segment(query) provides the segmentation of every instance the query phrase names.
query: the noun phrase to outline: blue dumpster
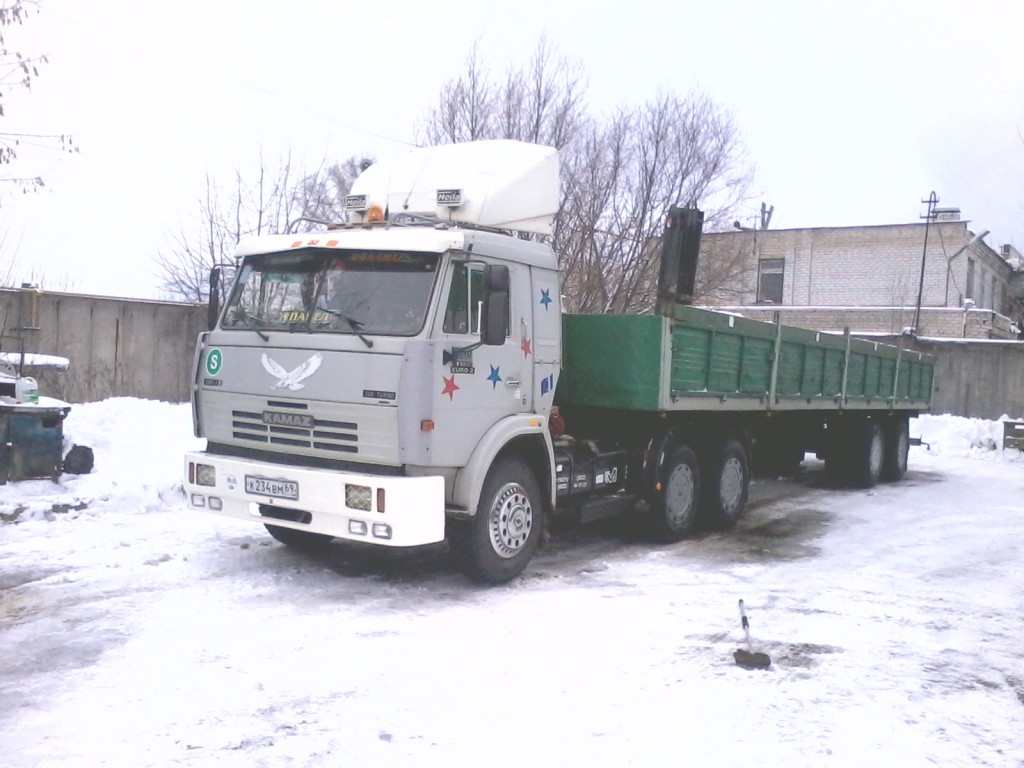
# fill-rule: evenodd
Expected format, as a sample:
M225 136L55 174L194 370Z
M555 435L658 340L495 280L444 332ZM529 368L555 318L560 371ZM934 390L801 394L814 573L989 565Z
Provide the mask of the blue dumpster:
M70 405L50 398L41 398L41 403L0 404L0 484L32 478L50 478L56 480L61 473L63 441L63 422L70 410Z

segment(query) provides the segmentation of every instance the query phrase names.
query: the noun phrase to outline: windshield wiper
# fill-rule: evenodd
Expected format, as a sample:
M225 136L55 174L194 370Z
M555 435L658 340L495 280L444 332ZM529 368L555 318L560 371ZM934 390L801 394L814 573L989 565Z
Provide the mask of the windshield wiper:
M369 349L373 347L373 341L363 334L360 330L365 324L350 317L339 313L339 315L350 327L355 335L363 341Z
M236 322L240 319L243 325L254 331L264 342L268 342L271 337L258 327L259 319L240 309L236 309L232 316L232 321Z
M365 324L339 311L318 305L316 309L338 317L346 322L357 337L370 349L374 346L373 341L364 334L360 330Z

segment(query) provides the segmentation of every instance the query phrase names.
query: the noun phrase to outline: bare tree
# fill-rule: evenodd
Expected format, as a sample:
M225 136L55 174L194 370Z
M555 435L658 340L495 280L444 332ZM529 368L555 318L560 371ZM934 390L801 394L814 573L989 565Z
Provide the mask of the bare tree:
M198 203L200 226L190 229L184 226L170 236L167 248L159 250L153 260L162 291L168 296L179 300L199 303L205 301L209 294L209 276L212 268L224 264L233 265L233 250L239 238L241 198L237 194L232 201L236 214L233 224L230 207L222 207L216 188L207 173L205 196ZM228 277L222 274L222 282Z
M209 279L212 268L219 266L222 296L233 280L236 248L242 237L286 232L292 224L295 231L308 231L317 226L317 221L343 221L343 201L355 177L373 162L371 157L352 157L330 166L321 166L311 173L297 173L289 156L274 169L261 156L255 172L248 178L237 170L230 193L220 190L207 173L204 197L199 200L196 218L169 236L167 247L158 251L153 260L161 290L168 296L181 301L205 302L209 295Z
M11 88L22 88L31 92L32 83L39 75L39 66L48 62L46 54L36 55L26 54L8 47L7 36L10 28L24 24L27 18L40 7L38 0L10 0L0 3L0 117L6 117L4 105L5 98ZM10 165L15 162L22 147L29 146L54 151L77 153L78 149L71 136L64 134L42 134L6 131L0 131L0 165ZM45 186L43 176L12 175L0 176L0 181L15 184L25 192Z
M456 80L449 81L442 86L438 104L429 111L425 128L427 142L431 144L444 144L492 138L492 123L494 119L493 87L487 80L488 75L479 58L479 41L475 41L466 62L466 72Z
M479 54L479 41L474 43L467 58L463 75L443 84L437 105L429 110L421 132L427 144L455 143L485 139L513 139L551 145L561 149L571 141L582 122L585 85L580 66L558 55L547 39L542 36L528 65L509 67L500 82L492 79Z
M584 139L565 154L565 173L571 190L559 217L554 244L561 257L569 309L580 312L647 312L653 308L662 230L671 205L694 205L704 210L707 229L720 228L745 196L751 178L732 119L703 94L694 93L683 97L665 93L639 107L621 109L605 123L593 123ZM721 288L740 277L745 263L739 255L713 254L698 270L697 295Z
M695 303L715 306L741 303L746 297L753 274L756 270L754 254L757 250L752 237L726 237L719 238L706 238L702 241L701 256L698 264L697 283L694 299Z
M346 220L344 201L353 183L360 173L373 164L375 158L368 156L352 156L341 162L317 169L317 171L304 177L292 196L293 210L301 211L301 215L318 221L339 222Z
M481 61L478 43L473 46L463 75L443 85L438 104L428 112L423 134L428 143L457 142L488 138L510 138L554 146L561 151L563 172L561 202L551 243L559 257L568 309L578 312L649 312L654 305L660 236L671 205L696 205L704 210L707 229L723 228L746 197L752 175L733 116L698 91L684 96L664 92L641 106L623 106L607 118L588 117L585 107L585 79L580 65L562 58L543 37L526 67L509 67L501 81L493 80ZM701 266L697 291L719 290L742 270L743 259L722 257Z

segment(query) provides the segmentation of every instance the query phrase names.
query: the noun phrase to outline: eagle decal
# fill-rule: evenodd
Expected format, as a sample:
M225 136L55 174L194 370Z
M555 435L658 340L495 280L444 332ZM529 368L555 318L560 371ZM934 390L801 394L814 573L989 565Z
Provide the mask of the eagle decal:
M278 380L270 387L273 389L287 389L293 391L302 389L306 386L301 383L319 369L323 360L323 353L316 353L293 370L288 371L272 359L265 352L261 356L261 362L264 369Z

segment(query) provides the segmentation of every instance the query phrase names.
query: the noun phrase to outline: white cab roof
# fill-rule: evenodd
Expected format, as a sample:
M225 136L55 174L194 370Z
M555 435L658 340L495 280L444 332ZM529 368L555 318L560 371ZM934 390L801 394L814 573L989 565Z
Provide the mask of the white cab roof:
M418 148L371 166L355 180L349 198L365 197L365 206L378 205L391 216L403 213L426 215L445 221L460 222L486 227L550 234L559 203L559 159L557 150L551 147L510 140L492 140ZM360 214L350 212L350 220L360 222ZM447 194L443 202L439 205L439 192Z
M451 249L460 250L464 248L466 232L456 229L436 229L429 227L374 227L373 229L353 228L310 232L244 237L236 247L236 256L241 257L252 255L278 252L310 247L377 250L386 249L442 253Z

